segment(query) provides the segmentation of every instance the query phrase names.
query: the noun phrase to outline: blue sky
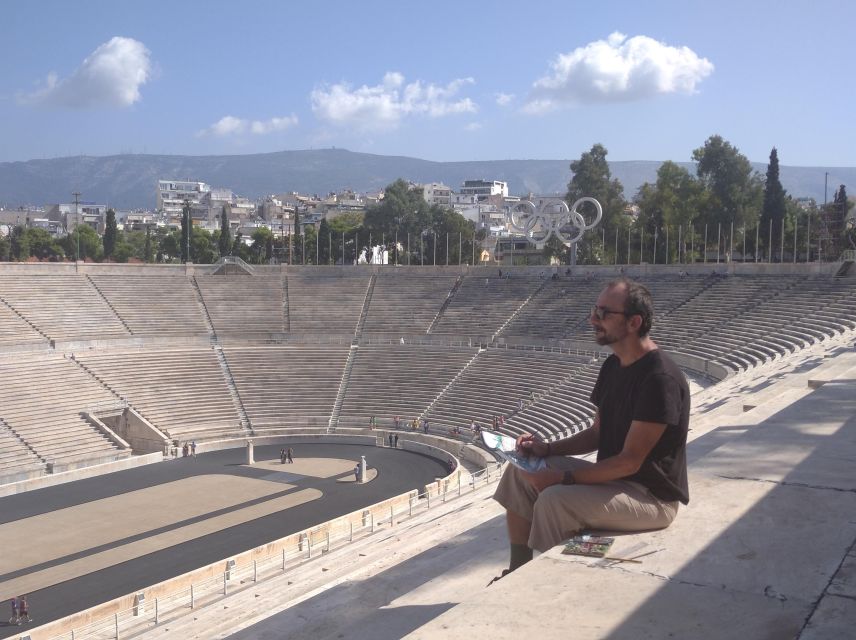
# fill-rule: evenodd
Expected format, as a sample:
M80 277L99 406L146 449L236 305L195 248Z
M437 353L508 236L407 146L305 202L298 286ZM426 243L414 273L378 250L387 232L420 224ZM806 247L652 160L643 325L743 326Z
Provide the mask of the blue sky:
M598 141L608 147L610 160L688 160L709 135L721 134L752 160L765 162L776 145L782 165L856 166L856 86L850 33L856 21L856 2L830 0L681 2L493 2L319 1L167 2L4 0L0 5L0 162L85 154L238 154L329 147L434 160L537 159L575 158Z

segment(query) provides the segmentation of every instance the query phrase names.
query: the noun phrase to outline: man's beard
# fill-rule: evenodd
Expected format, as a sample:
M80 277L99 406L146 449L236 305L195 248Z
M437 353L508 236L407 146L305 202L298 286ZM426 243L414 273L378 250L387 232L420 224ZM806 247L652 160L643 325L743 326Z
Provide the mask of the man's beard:
M605 331L599 332L596 329L595 334L595 341L598 345L602 346L606 346L614 343L618 341L618 337Z

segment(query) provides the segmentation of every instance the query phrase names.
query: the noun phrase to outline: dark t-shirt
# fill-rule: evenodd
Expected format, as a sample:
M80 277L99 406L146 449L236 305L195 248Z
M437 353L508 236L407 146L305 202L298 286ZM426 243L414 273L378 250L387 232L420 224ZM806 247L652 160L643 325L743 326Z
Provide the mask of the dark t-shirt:
M666 429L643 463L638 472L626 478L646 486L654 496L666 501L678 500L685 504L689 502L686 462L686 441L689 421L690 401L689 389L684 376L676 364L660 350L653 350L627 367L621 367L618 357L612 354L603 364L591 397L592 402L598 407L600 419L598 461L621 453L632 420L666 424Z

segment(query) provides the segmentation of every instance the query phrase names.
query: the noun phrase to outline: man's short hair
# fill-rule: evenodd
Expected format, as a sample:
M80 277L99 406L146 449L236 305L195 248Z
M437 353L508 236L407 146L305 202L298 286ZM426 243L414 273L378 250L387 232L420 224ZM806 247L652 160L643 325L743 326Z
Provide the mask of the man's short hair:
M624 306L624 311L628 316L635 315L640 315L642 322L641 322L638 334L641 338L647 336L651 329L654 316L654 308L651 293L644 285L631 279L623 277L609 282L607 286L609 288L622 286L625 287L626 295Z

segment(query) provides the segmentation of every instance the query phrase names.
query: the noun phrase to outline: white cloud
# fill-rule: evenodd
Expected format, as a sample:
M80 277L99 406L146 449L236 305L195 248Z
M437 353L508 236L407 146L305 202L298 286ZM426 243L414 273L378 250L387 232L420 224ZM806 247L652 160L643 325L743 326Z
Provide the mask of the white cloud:
M299 120L295 114L282 117L276 117L266 120L251 120L239 118L229 115L225 116L209 127L196 133L198 137L210 135L223 137L233 135L240 135L248 132L258 135L262 135L285 130L297 124Z
M54 71L47 75L45 86L32 93L18 93L18 101L23 104L38 104L52 106L80 108L101 107L128 107L141 99L140 87L151 78L150 52L142 43L131 38L117 36L96 48L68 78L60 79Z
M477 131L483 128L483 124L480 122L472 122L465 125L464 129L469 132Z
M628 101L648 98L661 94L680 93L693 94L698 84L714 71L714 65L687 47L673 47L646 36L628 37L616 31L605 40L594 41L567 54L559 54L551 66L551 72L535 82L524 110L533 113L543 112L567 105Z
M463 113L474 113L478 110L476 104L469 98L455 98L464 86L475 83L472 78L457 79L444 86L425 84L418 80L405 85L404 75L397 72L387 72L380 84L373 86L364 85L354 90L347 82L314 89L310 95L313 111L320 119L337 125L352 126L364 131L395 129L403 118L414 115L423 115L434 118Z
M505 106L509 104L513 100L515 96L514 94L508 94L500 92L495 94L495 101L497 105L501 106Z

